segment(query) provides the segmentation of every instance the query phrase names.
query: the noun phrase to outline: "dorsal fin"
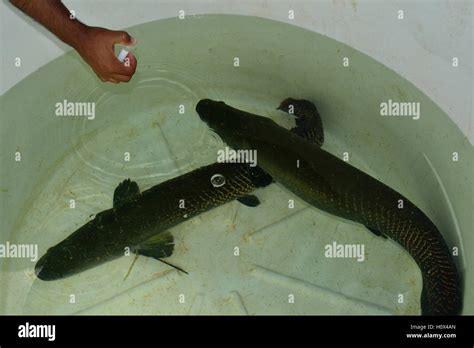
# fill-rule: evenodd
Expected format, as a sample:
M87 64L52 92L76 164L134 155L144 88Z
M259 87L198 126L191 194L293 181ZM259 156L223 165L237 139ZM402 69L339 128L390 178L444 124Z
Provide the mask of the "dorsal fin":
M117 208L134 199L140 194L140 191L137 183L128 179L126 179L118 185L114 192L113 201L113 208Z

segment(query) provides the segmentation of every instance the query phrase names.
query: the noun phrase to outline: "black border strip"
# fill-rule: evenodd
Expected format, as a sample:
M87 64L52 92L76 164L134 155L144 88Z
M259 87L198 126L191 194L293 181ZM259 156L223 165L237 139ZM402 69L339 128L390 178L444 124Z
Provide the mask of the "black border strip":
M302 343L359 344L379 343L392 344L409 343L418 345L425 344L474 345L474 321L472 316L448 317L382 316L249 316L242 317L228 316L0 316L0 344L2 348L18 344L101 344L142 344L147 342L158 345L182 343L195 344L201 343L210 344L241 343L266 344L271 343L298 344ZM19 326L26 323L40 325L55 325L55 339L52 343L46 338L18 338ZM407 338L408 333L427 333L456 334L456 338ZM425 330L414 329L411 325L425 325ZM436 327L439 325L455 325L455 329ZM430 330L428 325L433 325Z

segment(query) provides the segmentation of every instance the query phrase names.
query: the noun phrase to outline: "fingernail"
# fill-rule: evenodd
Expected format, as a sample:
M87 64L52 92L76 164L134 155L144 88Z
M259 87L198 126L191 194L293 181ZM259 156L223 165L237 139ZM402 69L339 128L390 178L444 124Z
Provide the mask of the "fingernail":
M133 45L133 46L137 44L137 40L133 37L132 36L130 41L131 45Z

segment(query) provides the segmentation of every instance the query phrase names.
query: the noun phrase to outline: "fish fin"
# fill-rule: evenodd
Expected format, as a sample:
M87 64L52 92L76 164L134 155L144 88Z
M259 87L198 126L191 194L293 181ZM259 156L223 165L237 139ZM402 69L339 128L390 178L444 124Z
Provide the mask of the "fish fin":
M136 254L126 274L124 277L123 281L125 281L128 277L130 275L131 271L137 260L139 255L137 254Z
M249 207L255 207L259 205L260 203L259 199L254 195L247 195L237 198L238 201L243 204Z
M140 191L137 183L129 179L125 179L124 181L119 184L116 188L114 192L113 201L113 207L116 208L121 206L127 202L133 199L140 194Z
M386 236L378 230L370 228L371 227L365 226L368 230L374 234L379 237L381 237L385 239L387 239L387 236Z
M181 268L169 262L165 261L161 259L156 259L159 261L180 271L186 274L190 274L188 272Z
M274 182L273 178L259 167L258 166L254 167L249 166L249 170L252 182L257 187L263 187L267 186L273 182Z
M174 237L168 232L166 232L152 237L143 243L138 246L135 250L136 254L153 258L186 274L189 274L185 270L162 259L171 256L173 252L174 248Z
M173 252L174 248L174 237L168 232L155 235L143 243L137 246L134 251L137 254L157 259L164 258L171 256Z
M287 98L282 101L277 109L288 113L295 116L296 127L292 128L291 131L307 140L320 146L322 146L324 139L324 132L321 118L315 105L310 101L302 99L299 100L291 98ZM294 111L290 113L291 105Z

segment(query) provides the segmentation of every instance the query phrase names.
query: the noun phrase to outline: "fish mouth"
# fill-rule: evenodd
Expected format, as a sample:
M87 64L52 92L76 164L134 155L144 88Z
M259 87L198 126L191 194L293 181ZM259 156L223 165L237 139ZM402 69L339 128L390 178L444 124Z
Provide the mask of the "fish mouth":
M60 273L51 269L51 267L48 267L48 262L50 258L48 254L48 253L43 256L40 259L36 264L35 267L35 271L36 277L44 281L47 281L59 279L63 277Z

